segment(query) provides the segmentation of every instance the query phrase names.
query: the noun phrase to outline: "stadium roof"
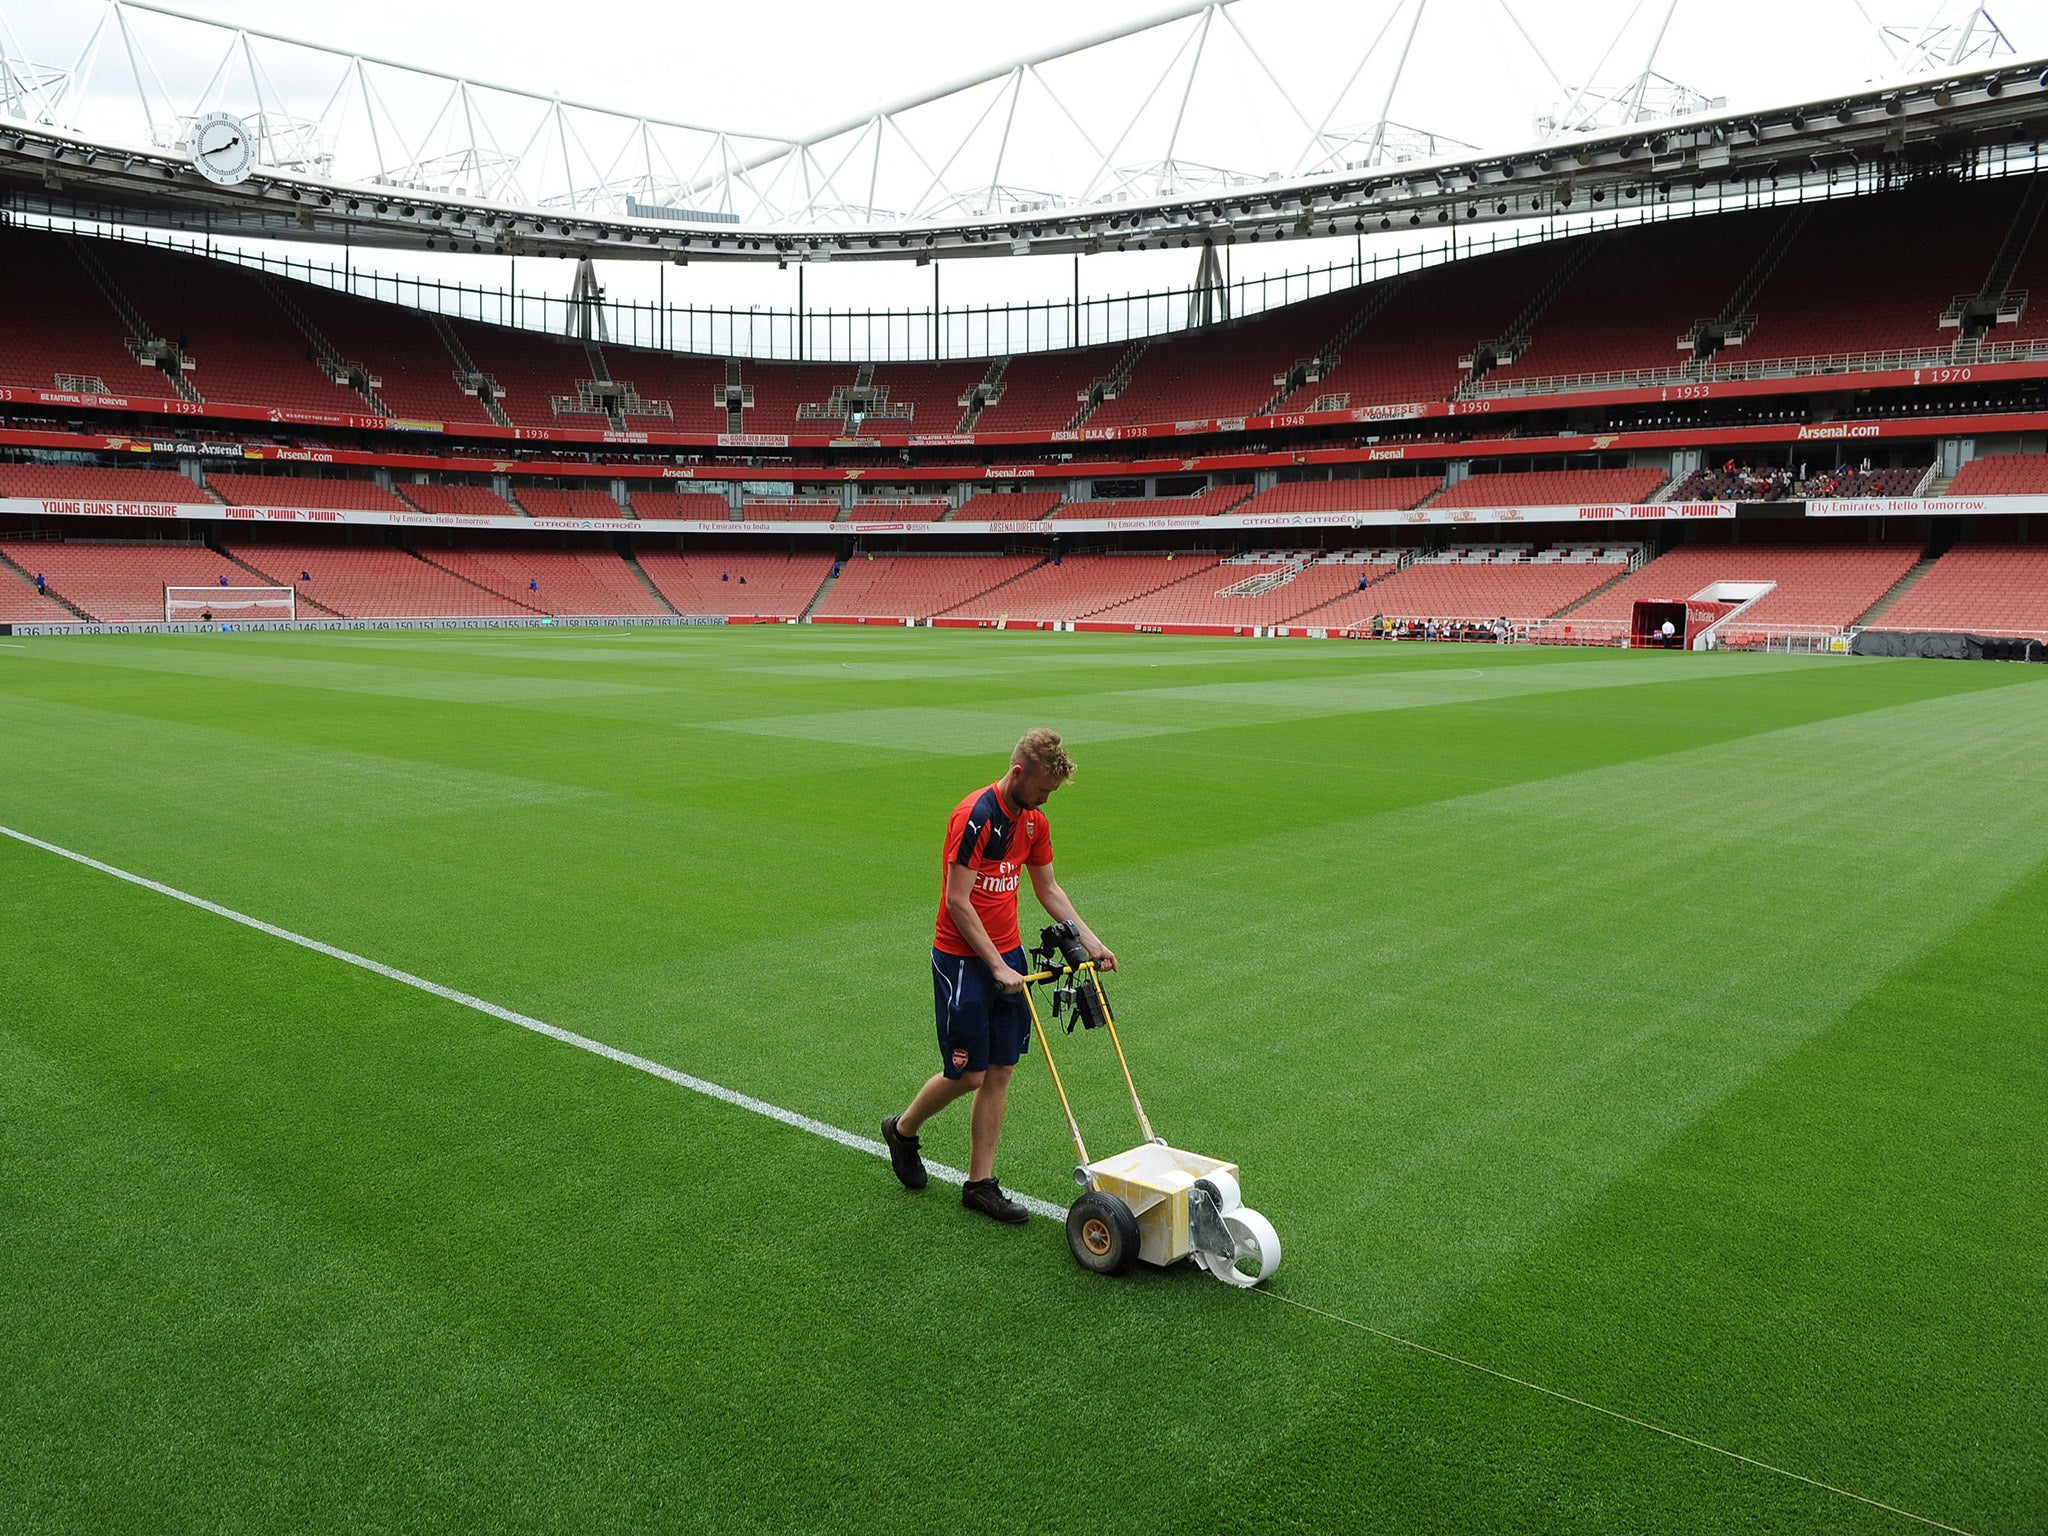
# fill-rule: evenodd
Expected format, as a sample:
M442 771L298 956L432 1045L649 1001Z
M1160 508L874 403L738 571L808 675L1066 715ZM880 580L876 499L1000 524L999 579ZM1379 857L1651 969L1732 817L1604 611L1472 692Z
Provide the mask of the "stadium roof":
M1874 166L1905 172L2034 149L2048 134L2048 61L1997 57L2003 38L1979 10L1937 55L1919 37L1907 63L1974 61L1973 65L1763 110L1730 111L1657 75L1657 43L1620 88L1571 87L1544 134L1513 148L1482 150L1392 122L1395 88L1429 0L1397 0L1365 46L1397 60L1376 120L1337 128L1342 92L1315 125L1231 14L1235 0L1206 0L1016 60L796 139L642 117L228 26L131 0L114 0L69 67L32 63L0 13L0 195L21 211L211 234L401 249L649 260L838 262L1170 249L1525 219L1566 211L1715 205L1769 188L1798 192ZM1005 183L1005 145L1029 91L1068 111L1046 74L1052 64L1142 42L1178 41L1122 136L1056 191L1031 193ZM1229 169L1176 157L1204 61L1234 39L1309 133L1293 161ZM224 183L194 165L193 136L208 112L227 112L254 143L246 179ZM902 127L914 113L954 109L953 156L934 168ZM149 47L144 22L218 36L226 52ZM1168 110L1172 132L1129 165L1121 152L1155 104ZM126 60L125 119L107 110L106 56ZM885 163L884 148L933 172L916 191ZM955 160L981 156L971 189L947 179ZM1543 56L1506 0L1496 0L1540 60ZM1101 146L1067 113L1091 153Z

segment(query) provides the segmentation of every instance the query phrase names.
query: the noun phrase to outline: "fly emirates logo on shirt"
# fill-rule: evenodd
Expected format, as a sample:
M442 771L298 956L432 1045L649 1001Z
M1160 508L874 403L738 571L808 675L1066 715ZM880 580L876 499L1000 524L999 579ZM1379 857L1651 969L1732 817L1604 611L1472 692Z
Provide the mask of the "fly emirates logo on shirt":
M976 891L992 894L1015 893L1019 888L1021 878L1018 865L1012 862L1005 861L998 863L995 874L981 873L976 875Z

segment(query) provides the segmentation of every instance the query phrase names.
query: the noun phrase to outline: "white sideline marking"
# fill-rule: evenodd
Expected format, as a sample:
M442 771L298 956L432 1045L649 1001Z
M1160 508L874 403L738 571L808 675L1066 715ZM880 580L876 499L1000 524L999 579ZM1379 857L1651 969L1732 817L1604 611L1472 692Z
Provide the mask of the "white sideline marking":
M1910 1511L1663 1426L1358 1321L1261 1287L1255 1293L1394 1344L1520 1387L1745 1464L1957 1536L1975 1536L1963 1528Z
M0 824L1 835L258 931L661 1079L672 1084L884 1160L889 1155L884 1144L515 1011L294 932ZM1444 1361L1938 1530L1969 1536L1968 1530L1878 1500L1497 1369L1261 1287L1256 1292L1307 1313ZM1037 1215L1064 1222L1065 1208L1012 1190L1010 1196ZM960 1186L967 1175L946 1165L927 1163L928 1171L942 1182Z
M886 1159L889 1151L881 1141L854 1133L488 1001L264 921L206 899L2 825L0 834L246 927L666 1081L674 1085L864 1153ZM1010 1196L1036 1215L1064 1222L1065 1208L1010 1190ZM928 1173L942 1182L960 1186L967 1181L964 1171L927 1161Z

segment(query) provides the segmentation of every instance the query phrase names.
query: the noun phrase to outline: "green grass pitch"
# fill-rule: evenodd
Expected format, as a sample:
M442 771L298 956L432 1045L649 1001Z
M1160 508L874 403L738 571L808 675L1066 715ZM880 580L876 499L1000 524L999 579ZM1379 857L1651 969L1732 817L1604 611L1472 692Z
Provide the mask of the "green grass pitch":
M1287 1246L1270 1294L1237 1293L1185 1268L1105 1282L1075 1267L1052 1221L1006 1230L962 1212L950 1187L903 1193L883 1162L0 838L0 1531L1760 1532L2044 1531L2048 1503L2048 676L2024 666L805 628L33 639L0 647L0 824L870 1137L935 1061L926 957L945 814L1034 722L1065 729L1081 773L1050 805L1062 880L1125 963L1112 995L1153 1121L1177 1144L1232 1159ZM1064 1202L1072 1157L1036 1050L1021 1069L998 1171L1013 1189ZM1098 1152L1136 1142L1105 1041L1075 1034L1060 1057ZM930 1127L930 1156L965 1163L965 1113Z

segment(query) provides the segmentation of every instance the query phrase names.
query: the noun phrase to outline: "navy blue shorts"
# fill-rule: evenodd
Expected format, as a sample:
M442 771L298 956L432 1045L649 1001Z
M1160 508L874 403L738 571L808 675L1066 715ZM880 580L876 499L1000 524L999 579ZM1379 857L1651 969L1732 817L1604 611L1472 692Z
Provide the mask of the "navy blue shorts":
M996 985L990 968L976 956L961 957L933 948L936 1023L943 1074L950 1080L994 1066L1013 1066L1028 1048L1031 1026L1027 1002L1021 994L1008 994ZM1004 953L1005 962L1022 974L1026 967L1022 948Z

